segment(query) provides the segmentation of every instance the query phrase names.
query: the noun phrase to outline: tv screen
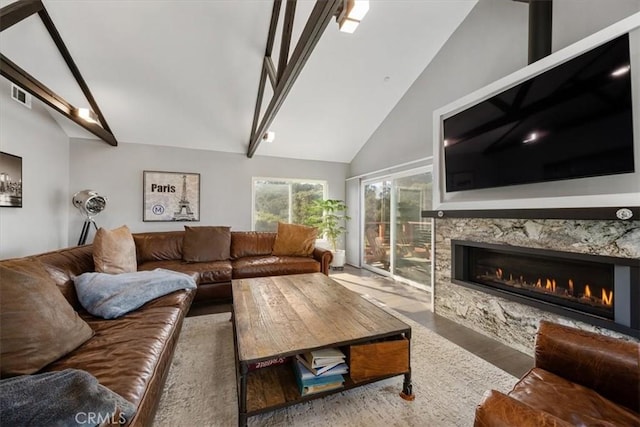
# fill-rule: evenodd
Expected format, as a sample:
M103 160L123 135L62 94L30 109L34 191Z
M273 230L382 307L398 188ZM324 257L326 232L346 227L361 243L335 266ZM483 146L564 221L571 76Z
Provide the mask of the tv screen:
M460 112L443 121L446 188L448 192L626 173L634 173L632 99L629 36L625 34Z

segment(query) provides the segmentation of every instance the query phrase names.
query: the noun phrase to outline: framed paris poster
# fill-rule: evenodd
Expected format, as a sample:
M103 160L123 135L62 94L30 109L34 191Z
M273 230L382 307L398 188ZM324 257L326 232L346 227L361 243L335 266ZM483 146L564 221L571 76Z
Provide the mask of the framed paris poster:
M149 171L143 171L143 222L182 222L187 221L191 222L200 220L200 173Z

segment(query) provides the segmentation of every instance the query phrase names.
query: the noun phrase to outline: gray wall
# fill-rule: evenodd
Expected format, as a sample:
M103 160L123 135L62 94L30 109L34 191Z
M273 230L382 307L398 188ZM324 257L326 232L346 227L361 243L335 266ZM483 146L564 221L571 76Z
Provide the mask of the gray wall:
M480 0L475 7L448 40L434 59L418 78L352 161L349 175L354 176L432 155L432 117L433 111L453 101L527 65L528 4L516 1L496 0ZM640 11L640 0L555 0L553 8L553 51L558 50L634 13Z
M330 198L345 199L345 182L348 164L255 156L251 160L243 154L239 154L124 143L115 148L104 143L91 140L70 139L70 183L69 194L85 189L92 189L107 197L108 202L106 210L95 218L99 227L112 228L125 224L134 232L183 229L184 224L148 222L142 222L143 170L190 172L201 174L200 219L195 225L229 225L235 230L251 230L252 177L273 177L319 179L328 181ZM69 230L69 242L73 244L78 238L84 220L81 216L72 212ZM93 239L93 232L88 240Z
M433 111L473 91L526 65L527 57L527 28L528 6L524 3L501 0L480 0L427 67L352 161L350 175L355 176L432 155L432 121Z
M555 0L553 8L554 19L552 27L552 48L554 52L588 36L628 16L640 11L640 0Z
M68 232L68 217L71 202L69 192L69 159L68 155L69 147L68 139L51 116L39 102L34 100L31 111L10 98L10 83L4 79L0 79L0 150L4 152L22 157L23 177L23 208L0 207L0 259L16 257L56 249L66 245Z

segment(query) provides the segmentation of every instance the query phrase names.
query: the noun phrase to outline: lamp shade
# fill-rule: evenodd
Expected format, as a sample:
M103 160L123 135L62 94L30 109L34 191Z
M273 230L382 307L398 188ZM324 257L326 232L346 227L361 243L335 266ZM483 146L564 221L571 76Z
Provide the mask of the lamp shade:
M73 205L83 213L89 217L98 214L105 209L107 200L105 197L99 195L96 191L90 190L83 190L74 194L72 201Z

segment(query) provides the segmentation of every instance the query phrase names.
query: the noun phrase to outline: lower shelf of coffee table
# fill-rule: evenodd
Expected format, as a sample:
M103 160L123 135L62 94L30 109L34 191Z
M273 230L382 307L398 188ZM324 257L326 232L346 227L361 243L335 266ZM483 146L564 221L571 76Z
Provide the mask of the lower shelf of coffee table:
M287 364L258 369L247 374L247 414L251 415L283 407L289 406L293 404L318 398L378 381L404 374L405 372L379 376L356 382L348 375L344 375L345 382L343 387L325 392L302 396L301 397L292 367L288 362Z

